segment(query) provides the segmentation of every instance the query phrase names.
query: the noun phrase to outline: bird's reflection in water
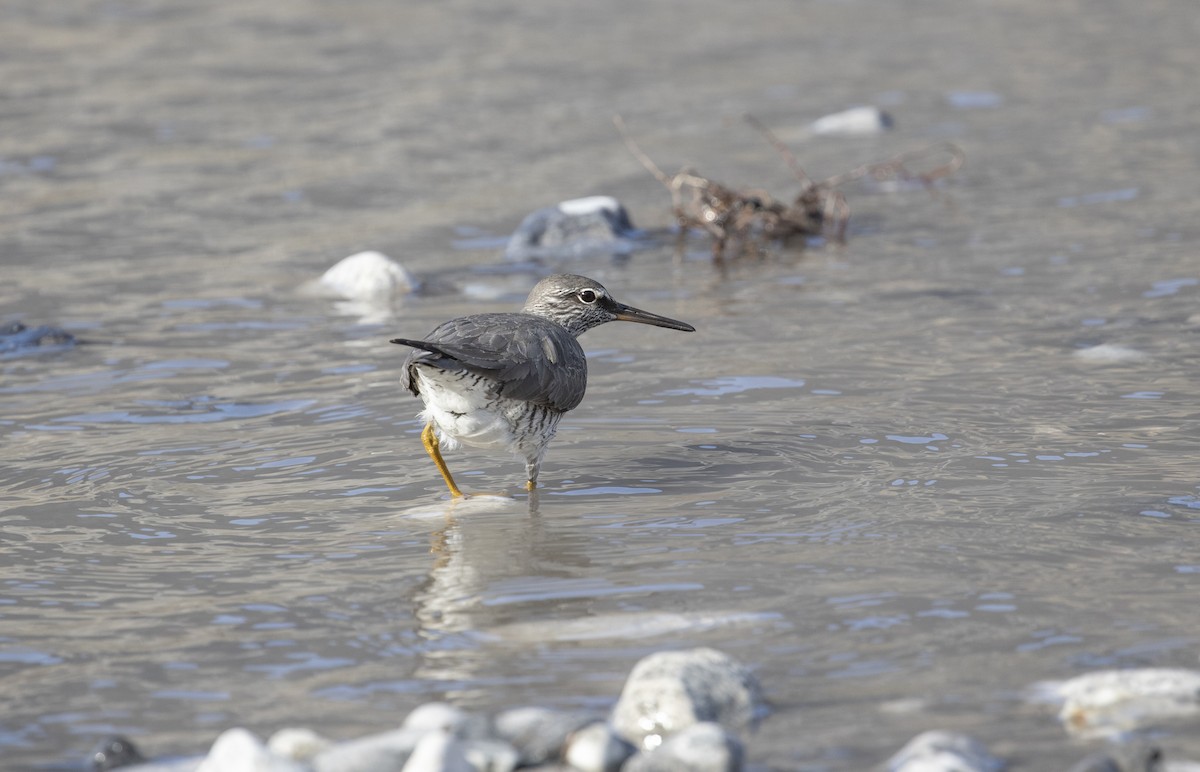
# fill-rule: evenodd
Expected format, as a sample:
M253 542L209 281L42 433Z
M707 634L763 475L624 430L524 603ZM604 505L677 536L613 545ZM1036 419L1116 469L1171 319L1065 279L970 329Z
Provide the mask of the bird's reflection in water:
M547 529L540 512L537 492L533 492L521 499L477 495L443 502L438 516L435 510L423 510L420 515L441 517L443 524L430 534L431 565L428 576L414 596L414 615L418 624L417 632L424 641L421 660L413 675L419 679L442 683L446 695L468 700L473 684L494 682L498 676L495 651L489 651L487 629L511 620L514 610L512 604L486 604L487 595L497 584L512 582L529 576L534 581L547 576L577 575L592 564L584 549L585 540L561 539Z

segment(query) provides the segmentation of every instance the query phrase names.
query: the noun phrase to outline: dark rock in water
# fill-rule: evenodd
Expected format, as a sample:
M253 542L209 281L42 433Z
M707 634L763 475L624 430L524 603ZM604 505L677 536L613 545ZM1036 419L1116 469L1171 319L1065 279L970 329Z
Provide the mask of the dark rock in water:
M113 735L102 740L92 752L89 761L93 772L104 772L145 762L146 760L128 738L118 735Z
M7 358L30 354L62 350L74 346L77 342L74 336L63 330L48 326L41 326L30 328L20 322L15 321L0 324L0 357Z
M557 206L536 210L524 219L510 238L505 251L505 259L517 261L533 259L576 258L588 255L609 254L615 255L626 254L636 247L637 233L624 206L615 199L607 196L593 196L560 202Z

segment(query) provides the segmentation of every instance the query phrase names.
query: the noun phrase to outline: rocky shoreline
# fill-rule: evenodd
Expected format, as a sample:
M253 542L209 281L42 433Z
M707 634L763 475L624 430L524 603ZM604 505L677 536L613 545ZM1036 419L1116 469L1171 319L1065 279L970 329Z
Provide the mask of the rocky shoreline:
M120 736L105 739L89 759L95 772L120 768L131 772L508 772L519 769L589 772L736 772L747 766L746 738L769 712L762 687L748 668L713 648L651 653L636 664L609 716L518 706L488 718L437 701L418 706L397 729L343 742L332 742L311 729L285 728L263 740L242 727L223 731L205 756L146 761L130 740ZM1070 772L1200 772L1200 763L1165 758L1160 748L1142 739L1141 732L1174 724L1195 724L1200 713L1200 671L1147 668L1089 673L1064 682L1042 686L1042 693L1061 702L1059 717L1068 733L1078 737L1108 739L1108 749L1082 759ZM889 772L999 772L1009 765L969 735L932 729L915 737L881 766Z

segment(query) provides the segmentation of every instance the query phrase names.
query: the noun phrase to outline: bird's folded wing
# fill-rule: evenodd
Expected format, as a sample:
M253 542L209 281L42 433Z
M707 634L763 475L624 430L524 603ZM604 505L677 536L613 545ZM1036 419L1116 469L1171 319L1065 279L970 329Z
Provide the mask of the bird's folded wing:
M582 400L586 386L586 360L577 342L566 330L551 322L515 324L503 318L492 319L490 314L455 320L435 330L427 340L395 339L391 341L429 352L434 356L416 354L409 364L423 363L448 370L460 369L497 381L500 395L563 411L574 409Z

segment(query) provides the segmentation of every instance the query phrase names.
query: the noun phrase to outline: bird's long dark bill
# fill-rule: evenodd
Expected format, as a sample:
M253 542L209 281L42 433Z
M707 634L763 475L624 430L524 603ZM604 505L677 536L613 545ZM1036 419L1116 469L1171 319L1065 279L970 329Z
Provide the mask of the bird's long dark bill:
M688 332L695 331L694 327L687 323L645 311L622 304L616 303L615 307L611 309L617 320L645 324Z

